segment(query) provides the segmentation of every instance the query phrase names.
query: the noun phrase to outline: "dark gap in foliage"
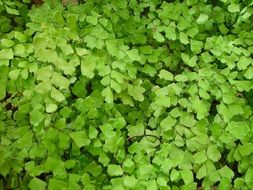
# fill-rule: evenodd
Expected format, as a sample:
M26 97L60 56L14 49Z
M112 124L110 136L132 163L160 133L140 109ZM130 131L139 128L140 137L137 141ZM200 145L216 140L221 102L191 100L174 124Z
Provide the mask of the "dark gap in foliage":
M45 172L41 174L38 176L36 177L44 181L48 181L46 180L50 177L54 175L53 174L50 170L50 172Z

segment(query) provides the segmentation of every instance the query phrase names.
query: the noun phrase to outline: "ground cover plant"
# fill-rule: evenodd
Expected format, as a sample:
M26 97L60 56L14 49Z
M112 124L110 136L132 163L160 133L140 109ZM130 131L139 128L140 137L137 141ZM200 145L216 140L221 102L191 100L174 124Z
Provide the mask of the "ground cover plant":
M71 3L54 0L45 0L42 5L34 5L28 0L0 0L0 189L63 190L95 189L114 190L129 189L146 190L193 190L197 189L244 190L253 189L253 63L252 59L253 47L253 4L251 0L163 0L88 0Z

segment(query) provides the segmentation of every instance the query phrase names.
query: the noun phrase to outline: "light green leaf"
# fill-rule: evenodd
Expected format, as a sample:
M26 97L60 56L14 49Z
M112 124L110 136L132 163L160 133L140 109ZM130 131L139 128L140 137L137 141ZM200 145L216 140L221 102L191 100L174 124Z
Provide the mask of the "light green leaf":
M232 13L239 12L240 10L240 5L239 4L235 4L233 3L228 6L228 11Z
M208 111L206 107L203 103L204 100L201 101L199 98L199 97L196 96L193 101L192 103L192 107L197 114L197 119L199 119L200 120L205 118L206 116L207 118L208 112Z
M97 17L93 16L87 16L86 19L87 22L95 26L96 24L97 26L98 21Z
M12 40L3 38L2 40L1 38L1 44L3 47L7 47L8 48L14 45L16 43Z
M222 167L219 171L220 175L223 177L227 177L228 179L232 179L234 176L234 172L227 166Z
M156 73L156 69L150 65L146 64L145 65L143 69L143 72L147 74L152 77L154 77Z
M176 40L177 37L175 27L169 26L167 26L165 30L166 35L165 35L167 39L174 40L172 41Z
M0 88L0 100L4 98L6 94L6 86L8 74L8 67L6 66L0 66L1 73L0 76L0 85L1 83Z
M108 103L112 103L113 101L113 95L112 91L110 87L106 87L102 92L102 96L104 97L106 102Z
M237 63L237 66L239 70L245 70L248 66L249 65L252 63L252 60L247 57L243 56L242 55Z
M159 42L160 42L160 43L165 41L165 39L161 33L157 31L156 30L153 34L153 38Z
M123 171L120 165L110 164L109 166L108 164L108 168L107 171L110 176L119 176L123 175Z
M215 145L210 145L207 150L207 154L208 158L215 162L219 161L220 157L221 159L221 154L220 153L217 149Z
M114 80L110 80L110 87L118 93L122 92L121 91L121 87L120 84L119 84L115 81Z
M9 78L12 80L17 80L20 74L21 69L20 71L20 69L16 69L9 72Z
M63 102L61 101L65 100L65 97L60 91L53 87L51 91L51 97L54 99L58 102Z
M186 45L189 44L189 40L187 34L183 32L180 32L179 39L181 43Z
M136 176L132 175L130 176L125 176L123 180L123 182L124 186L129 188L133 188L137 185L138 181L135 177Z
M201 13L197 20L198 25L199 24L203 24L208 20L209 16L205 14Z
M77 132L73 132L69 134L71 138L72 138L75 143L79 148L89 145L91 142L87 135L84 131L75 131Z
M245 143L243 144L238 146L238 150L241 156L244 157L251 155L253 152L253 144L251 143Z
M29 185L28 185L31 190L45 190L47 185L47 183L43 181L42 180L35 177L33 178L32 179L29 183Z
M43 121L44 117L44 115L38 110L32 110L34 111L30 112L30 121L32 125L37 126Z
M91 139L95 139L97 137L98 133L98 132L95 127L91 126L89 128L89 138Z
M198 171L196 177L198 179L202 179L202 178L206 177L207 173L207 170L206 165L202 165Z
M70 55L74 53L74 51L71 45L65 44L63 45L60 46L60 47L62 51L65 55Z
M227 131L236 138L242 140L243 140L250 131L250 129L246 122L233 122L233 121L229 123L226 129L226 131Z
M67 190L67 186L68 187L66 182L63 181L55 178L50 178L48 184L48 190L57 190L55 189Z
M60 90L64 89L68 89L70 84L70 82L67 78L56 72L54 72L51 79L53 85L54 84L57 88L58 86Z
M119 53L119 49L117 44L117 40L115 39L111 39L113 40L107 40L106 43L106 48L110 55L117 57L118 57Z
M166 131L171 130L174 125L176 124L177 120L170 116L167 116L166 118L162 120L160 124L163 130Z
M13 53L12 49L1 49L0 52L0 59L4 59L8 60L13 59Z
M249 186L247 187L252 187L253 183L253 168L251 165L247 170L246 174L245 175L245 183Z
M51 113L55 112L57 109L58 108L56 104L55 104L49 103L51 104L47 104L46 107L46 112Z
M52 75L53 71L53 67L50 65L48 66L46 66L41 68L36 71L37 79L37 80L41 80L42 81L50 79Z
M196 153L195 153L193 157L194 163L199 164L200 164L204 163L207 159L206 151L204 150Z
M168 71L164 70L161 70L159 74L159 78L164 79L170 81L174 80L173 79L173 74Z
M171 181L175 181L179 178L180 174L176 169L172 169L171 174L170 172L170 177Z
M84 48L80 48L76 47L76 52L78 56L82 56L90 54L90 51Z
M253 77L253 67L249 67L245 73L244 74L245 78L248 79L252 79Z
M185 184L188 185L186 184L191 184L193 181L193 174L191 170L182 170L180 173Z
M140 61L141 57L140 59L139 51L136 49L130 49L132 50L127 50L126 53L131 60L136 61Z
M18 31L15 31L14 35L16 39L20 41L21 42L26 42L27 41L27 37L22 33Z
M131 95L135 100L139 101L143 101L144 99L143 92L144 94L145 90L142 86L134 86L129 84L128 87L128 91L129 95Z
M82 75L86 76L88 78L93 78L94 76L94 71L96 64L96 59L97 61L96 57L92 56L85 56L85 57L81 62L81 69Z

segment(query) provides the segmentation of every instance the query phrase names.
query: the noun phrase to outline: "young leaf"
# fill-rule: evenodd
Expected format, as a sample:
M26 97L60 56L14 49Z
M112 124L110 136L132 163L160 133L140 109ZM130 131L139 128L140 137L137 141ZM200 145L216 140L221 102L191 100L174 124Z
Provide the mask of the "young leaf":
M73 132L69 134L71 138L72 138L75 143L79 148L89 145L91 141L90 140L84 131L75 131L77 132Z

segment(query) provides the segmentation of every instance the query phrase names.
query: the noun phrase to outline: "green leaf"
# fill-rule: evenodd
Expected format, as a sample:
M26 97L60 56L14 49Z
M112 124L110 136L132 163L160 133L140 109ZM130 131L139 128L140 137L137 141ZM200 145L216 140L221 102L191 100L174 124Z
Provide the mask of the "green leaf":
M161 33L157 31L156 30L153 34L153 38L159 42L160 42L160 43L165 41L165 39Z
M177 37L175 27L169 26L167 26L165 30L166 35L165 35L167 39L174 40L172 41L176 40Z
M8 67L6 66L0 66L0 72L1 70L0 79L0 85L1 83L0 88L0 100L4 98L6 94L6 87L7 81L8 71Z
M166 131L173 129L171 128L174 127L177 121L177 120L170 116L167 116L166 118L162 120L160 124L163 130Z
M245 78L250 80L251 79L253 78L253 67L249 67L245 73L244 74Z
M233 170L232 170L227 166L222 167L219 171L220 175L223 177L225 177L231 180L234 176L234 174Z
M4 59L8 60L13 59L13 53L12 49L1 49L0 52L0 59Z
M77 132L73 132L69 134L71 138L72 138L75 143L79 148L89 145L91 141L90 140L87 135L86 132L82 131L75 131Z
M196 177L198 179L202 179L202 178L206 177L207 173L207 170L206 165L202 165L198 171Z
M245 175L245 183L246 183L248 187L252 187L253 183L253 168L251 165L247 170L247 171Z
M186 45L189 44L189 40L187 34L182 32L180 32L179 38L181 43Z
M30 121L32 125L37 126L43 121L44 117L44 115L38 110L32 110L34 111L30 112Z
M50 178L48 184L48 190L54 190L58 189L65 190L67 189L67 183L63 181L59 180L55 178Z
M252 61L250 61L252 60L247 57L243 56L242 55L237 63L237 66L239 70L245 70L248 66L249 65L250 65Z
M9 72L9 78L12 80L17 80L20 74L21 69L20 71L20 69L16 69Z
M100 127L100 128L102 132L105 136L105 137L109 139L109 138L113 138L116 134L113 130L113 126L109 124L105 124L101 126Z
M103 91L102 89L102 96L106 99L104 100L108 103L112 103L113 101L113 95L112 91L110 87L106 87Z
M91 126L89 128L89 138L91 139L95 139L97 137L98 133L98 132L95 127Z
M239 4L235 4L233 3L228 6L228 11L232 13L239 12L240 10L240 5Z
M221 159L221 154L220 153L217 149L215 145L210 145L207 150L207 154L208 158L215 162L219 161L220 157Z
M135 188L136 184L137 186L138 180L134 177L136 176L130 175L132 176L125 176L123 180L123 183L125 187L131 188Z
M54 99L58 102L63 102L61 101L65 100L65 97L60 91L53 87L51 91L51 97Z
M58 105L54 104L50 103L51 104L47 104L46 107L46 112L48 113L52 113L56 111L58 107L56 106Z
M180 173L185 184L188 185L186 184L191 184L193 181L193 174L191 170L182 170Z
M26 50L24 45L22 44L19 44L15 45L13 49L14 49L14 54L15 56L26 57Z
M242 157L246 157L252 154L253 152L253 144L251 143L246 143L244 144L243 144L239 146L238 147L239 152Z
M209 18L209 16L205 14L201 13L197 20L197 23L200 24L204 24Z
M23 33L16 31L14 33L15 38L21 42L26 42L27 40L27 38Z
M47 183L43 181L42 180L35 177L33 178L32 179L29 183L29 185L28 185L31 190L45 190L47 185Z
M164 70L161 70L159 74L159 78L164 79L170 81L174 80L173 79L173 74L168 71Z
M243 140L250 131L250 129L246 122L233 122L233 121L229 123L226 129L226 131L227 131L236 138L240 140Z
M78 56L82 56L90 54L90 51L84 48L80 48L76 47L76 52Z
M140 61L140 57L139 52L137 49L130 49L132 50L127 50L126 53L129 58L134 61Z
M129 95L131 95L135 100L139 101L143 101L144 99L143 92L144 94L145 90L142 86L138 86L130 85L129 83L128 87L128 91Z
M97 26L98 21L97 17L91 16L87 16L86 19L87 22L95 26L96 24Z
M155 68L151 66L146 64L143 69L143 72L147 74L149 74L149 76L154 77L156 73L156 69Z
M65 55L70 55L74 53L74 51L71 45L65 44L63 45L60 46L60 47L62 51Z
M195 153L193 157L194 163L199 164L200 164L204 163L207 159L206 151L204 150L196 153Z
M65 89L69 89L70 82L67 78L56 72L54 72L51 79L52 80L52 84L54 84L57 88L58 86L60 90Z
M179 178L180 174L176 169L172 169L171 174L170 172L170 177L171 181L175 181Z
M232 189L232 185L230 180L227 178L222 178L222 180L221 180L217 189L220 190L228 190Z
M190 56L188 54L182 53L181 52L181 56L185 64L186 64L191 67L194 67L196 65L197 61L197 56L193 56L191 59Z
M81 62L81 69L82 75L86 76L88 78L93 78L94 76L94 71L96 64L95 65L96 61L96 57L92 56L85 56Z
M45 81L46 80L50 79L52 75L53 71L53 67L50 65L51 66L46 66L41 68L36 71L37 80Z
M2 40L1 38L1 45L4 47L8 48L14 45L16 43L12 40L3 38Z
M119 53L119 49L117 44L117 40L115 39L111 39L113 40L107 40L106 43L106 48L110 55L117 57L118 57Z
M132 126L128 128L128 136L131 137L135 136L144 135L144 129L145 131L143 124L139 124Z
M109 164L111 165L108 165L108 167L107 171L110 176L119 176L123 175L123 171L120 165L113 164Z
M193 101L192 103L192 107L197 114L197 119L199 119L200 120L205 118L206 116L207 118L208 112L208 111L206 107L203 103L199 98L199 97L196 96Z

